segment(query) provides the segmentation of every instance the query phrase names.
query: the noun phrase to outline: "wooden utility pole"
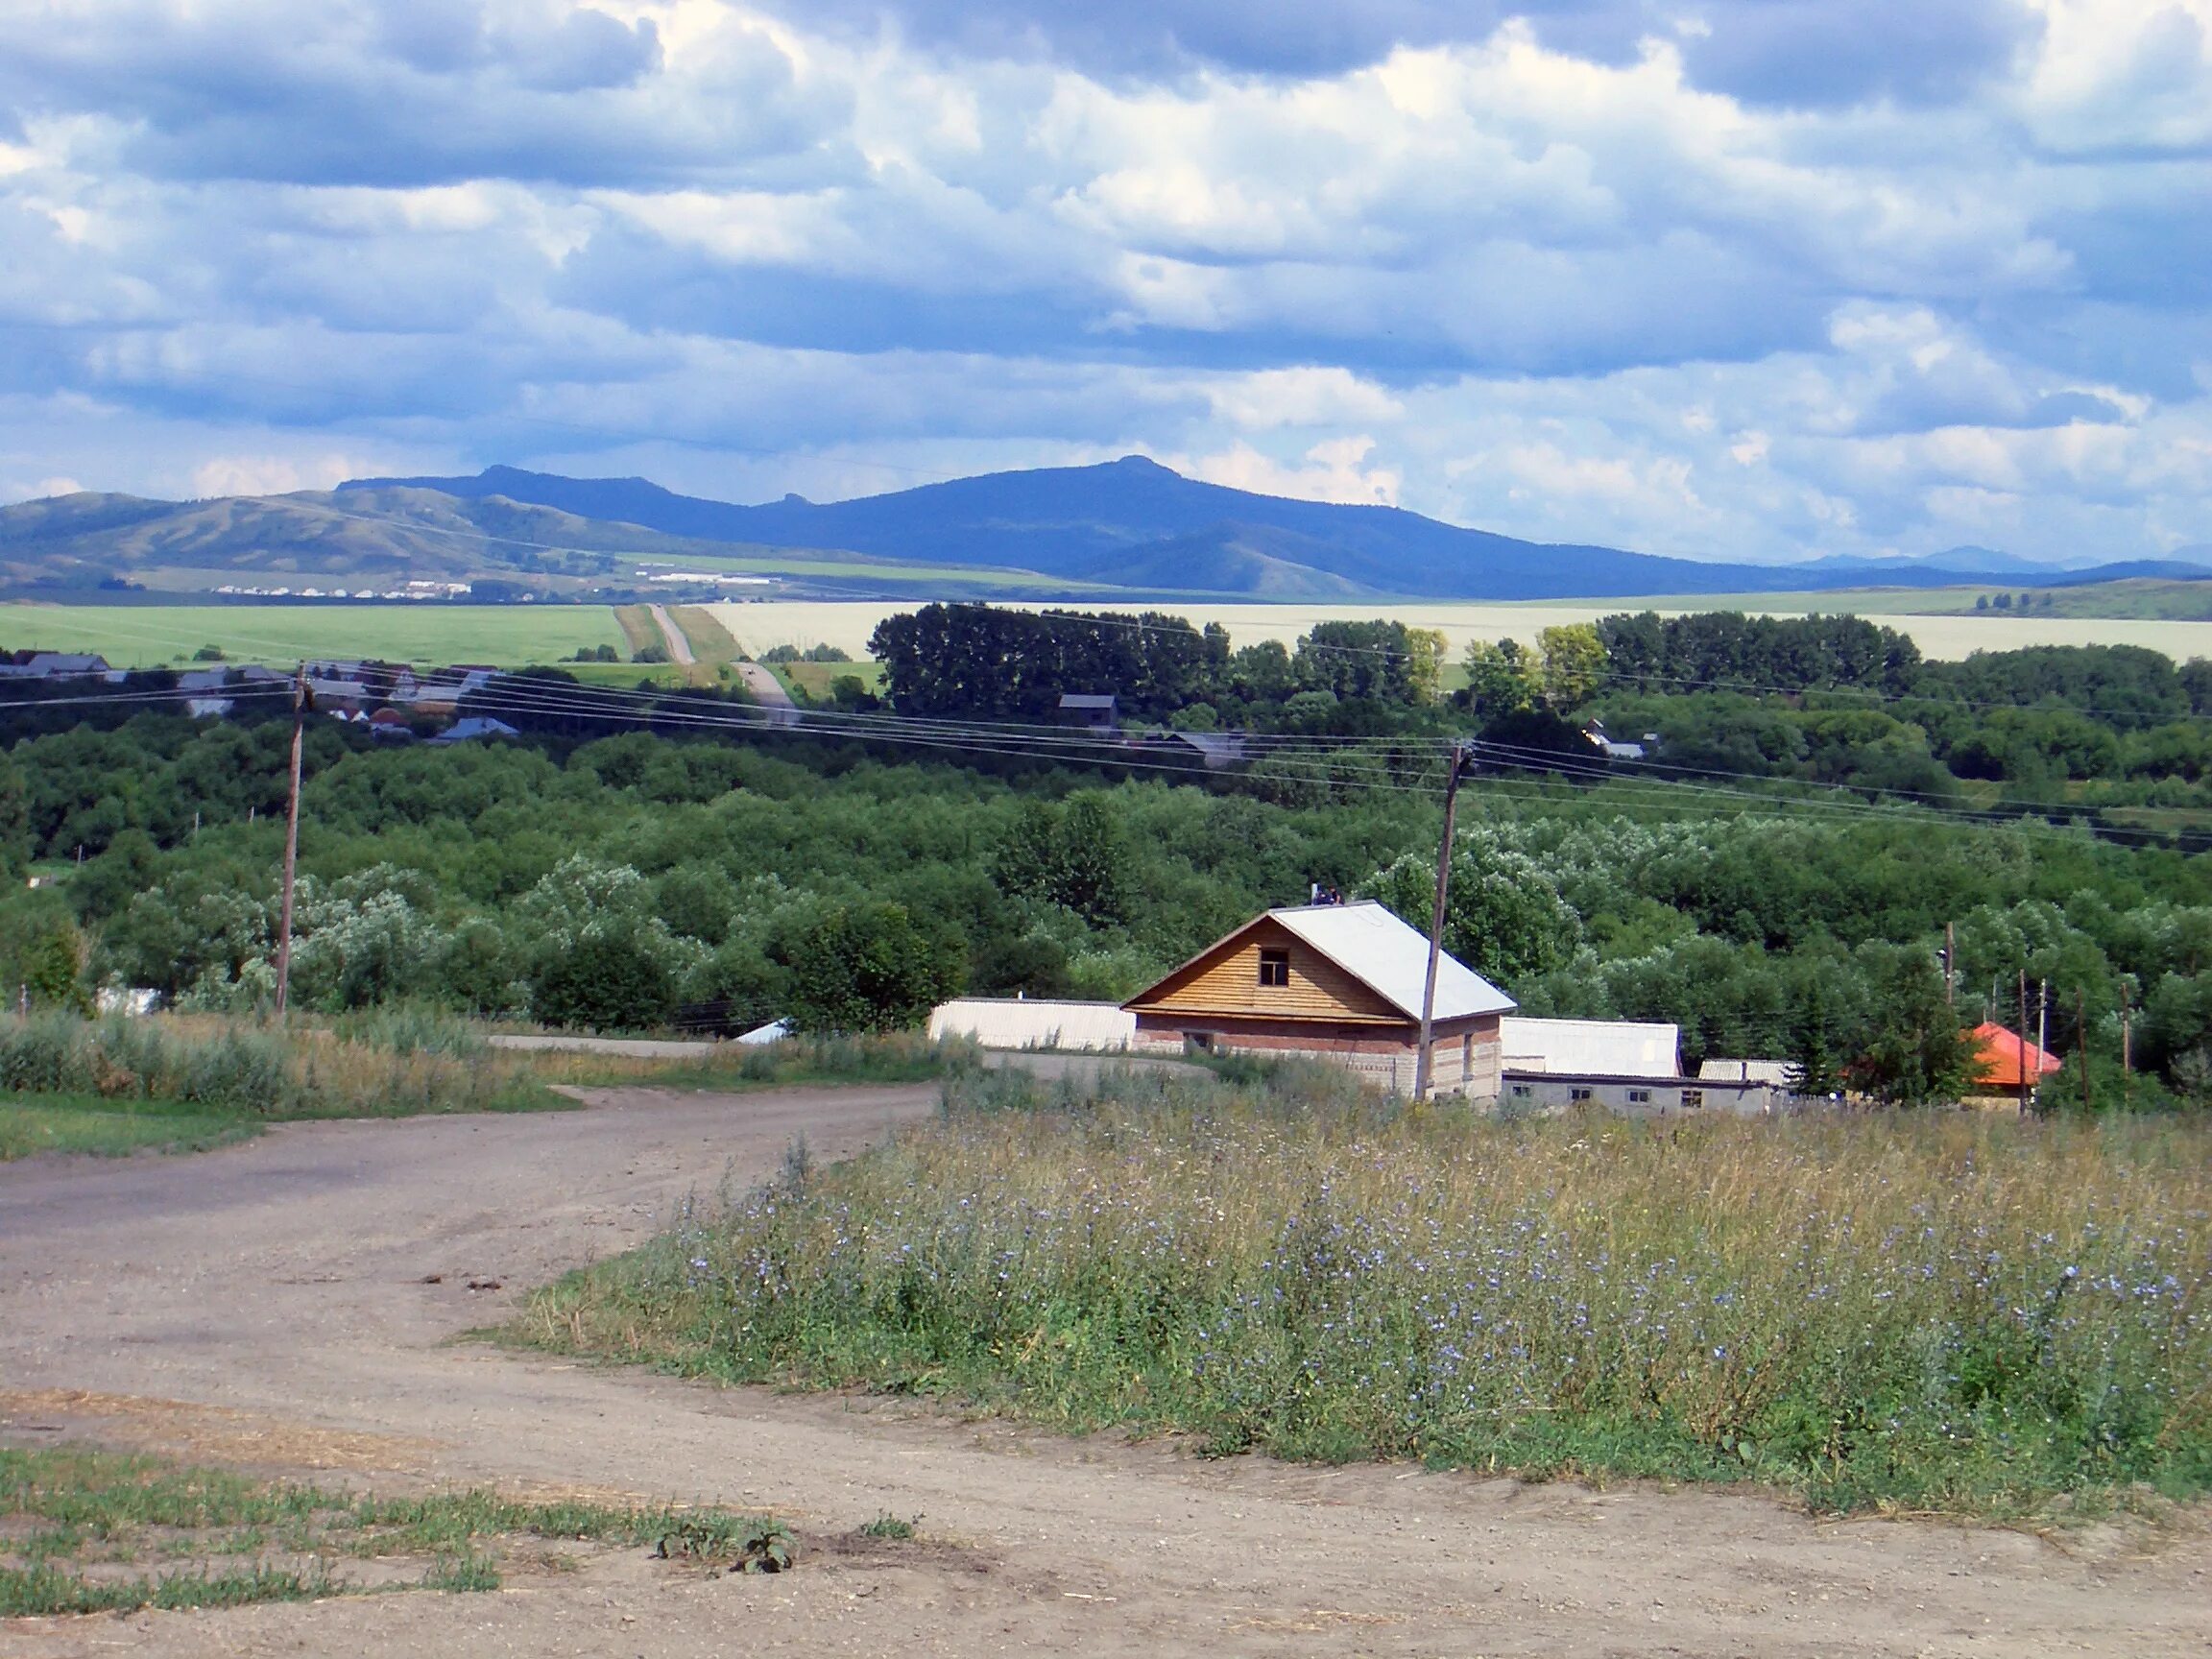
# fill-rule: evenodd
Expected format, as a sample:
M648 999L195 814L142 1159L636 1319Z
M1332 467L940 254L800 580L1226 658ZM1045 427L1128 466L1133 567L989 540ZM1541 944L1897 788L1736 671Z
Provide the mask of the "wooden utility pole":
M2024 1117L2030 1109L2026 1032L2028 1021L2027 989L2024 966L2018 974L2018 1027L2016 1033L2018 1109Z
M294 909L294 901L304 724L308 704L307 681L303 661L299 666L295 683L294 721L290 753L287 828L282 867L279 937L277 941L275 1008L279 1022L286 1016Z
M2082 1108L2085 1114L2091 1110L2091 1091L2084 992L2077 988L2077 1037L2079 1052Z
M1955 924L1947 922L1945 927L1945 939L1943 950L1944 978L1947 1005L1955 1010L1956 994L1956 955Z
M2131 1008L2129 991L2124 977L2119 984L2121 1032L2121 1061L2124 1076L2131 1075L2130 1014Z
M1433 1015L1455 832L1456 797L1468 756L1464 743L1455 740L1452 747L1426 971L1414 1094L1416 1100L1427 1100L1431 1093L1433 1066Z

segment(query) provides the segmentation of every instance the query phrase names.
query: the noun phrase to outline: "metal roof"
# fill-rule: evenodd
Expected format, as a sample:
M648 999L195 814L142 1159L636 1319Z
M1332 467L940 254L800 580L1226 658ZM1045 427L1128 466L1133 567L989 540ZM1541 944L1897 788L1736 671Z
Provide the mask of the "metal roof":
M1787 1087L1789 1067L1785 1061L1728 1058L1708 1058L1701 1063L1698 1073L1699 1080L1711 1082L1738 1082Z
M1303 942L1376 991L1409 1019L1420 1019L1430 941L1377 901L1361 901L1348 903L1284 907L1266 913ZM1433 1014L1439 1022L1509 1011L1518 1006L1509 997L1445 952L1440 956Z
M1672 1023L1507 1017L1501 1023L1502 1067L1514 1071L1590 1074L1644 1078L1677 1078L1679 1028Z
M1118 700L1116 694L1094 694L1063 693L1059 701L1059 707L1064 709L1110 709L1115 708Z

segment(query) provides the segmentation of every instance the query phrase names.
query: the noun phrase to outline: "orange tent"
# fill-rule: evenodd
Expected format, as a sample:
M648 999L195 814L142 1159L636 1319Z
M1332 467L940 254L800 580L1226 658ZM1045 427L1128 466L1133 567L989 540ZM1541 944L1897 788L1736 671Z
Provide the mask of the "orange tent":
M1971 1033L1976 1046L1974 1080L1977 1086L1991 1090L2012 1092L2020 1089L2025 1072L2031 1082L2061 1070L2062 1061L1999 1024L1984 1022Z

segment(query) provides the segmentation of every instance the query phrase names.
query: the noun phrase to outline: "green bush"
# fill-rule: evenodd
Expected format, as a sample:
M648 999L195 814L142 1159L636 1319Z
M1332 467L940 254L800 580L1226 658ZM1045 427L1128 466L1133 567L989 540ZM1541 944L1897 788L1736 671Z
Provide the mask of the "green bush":
M666 966L629 932L587 934L541 961L532 984L532 1011L541 1022L565 1028L607 1031L655 1029L665 1026L674 1007L676 987Z

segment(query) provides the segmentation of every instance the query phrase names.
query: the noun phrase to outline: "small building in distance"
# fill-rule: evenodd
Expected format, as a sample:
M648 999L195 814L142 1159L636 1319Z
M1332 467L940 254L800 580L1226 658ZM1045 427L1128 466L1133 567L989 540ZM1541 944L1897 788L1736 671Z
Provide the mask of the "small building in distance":
M1964 1105L1991 1109L2016 1108L2022 1099L2023 1082L2031 1099L2041 1080L2062 1070L2062 1061L1998 1023L1984 1022L1970 1034L1975 1046L1974 1068Z
M1673 1023L1582 1020L1547 1020L1513 1016L1503 1022L1503 1108L1511 1111L1551 1113L1584 1107L1601 1107L1623 1116L1636 1117L1712 1112L1747 1116L1764 1115L1797 1104L1777 1062L1729 1060L1706 1062L1695 1078L1683 1074L1679 1061L1679 1030Z
M1340 1064L1398 1094L1414 1088L1429 940L1377 902L1274 908L1227 935L1122 1005L1134 1017L1138 1048L1308 1056ZM1499 1094L1500 1021L1516 1006L1510 998L1446 953L1440 957L1433 1013L1433 1091L1487 1099Z
M1110 732L1118 730L1118 697L1114 694L1063 693L1059 700L1058 709L1063 720L1093 730Z
M448 745L460 742L517 737L520 733L517 729L495 718L470 716L458 721L430 741L434 745Z

